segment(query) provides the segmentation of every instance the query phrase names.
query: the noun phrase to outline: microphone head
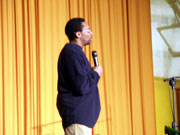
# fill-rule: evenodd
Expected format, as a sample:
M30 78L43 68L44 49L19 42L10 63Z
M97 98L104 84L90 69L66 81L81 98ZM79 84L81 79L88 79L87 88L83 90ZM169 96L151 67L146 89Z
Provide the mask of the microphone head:
M97 52L96 51L92 51L92 55L93 57L97 57Z

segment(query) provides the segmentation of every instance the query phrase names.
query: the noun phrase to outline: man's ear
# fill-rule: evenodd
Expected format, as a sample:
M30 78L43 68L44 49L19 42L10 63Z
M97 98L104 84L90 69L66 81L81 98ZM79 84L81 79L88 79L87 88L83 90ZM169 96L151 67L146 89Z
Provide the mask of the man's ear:
M81 32L76 32L76 36L77 38L81 37Z

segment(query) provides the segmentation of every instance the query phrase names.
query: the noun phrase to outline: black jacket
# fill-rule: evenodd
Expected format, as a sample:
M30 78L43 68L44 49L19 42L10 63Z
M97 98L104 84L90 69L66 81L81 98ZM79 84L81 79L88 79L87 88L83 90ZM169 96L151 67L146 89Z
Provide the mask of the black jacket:
M76 124L75 123L84 125L93 128L99 116L100 110L100 105L99 94L97 84L100 78L98 74L92 69L90 64L85 55L81 47L77 45L73 44L66 44L64 48L62 49L58 62L58 88L57 105L60 115L62 119L63 128L65 129L66 128L72 124Z

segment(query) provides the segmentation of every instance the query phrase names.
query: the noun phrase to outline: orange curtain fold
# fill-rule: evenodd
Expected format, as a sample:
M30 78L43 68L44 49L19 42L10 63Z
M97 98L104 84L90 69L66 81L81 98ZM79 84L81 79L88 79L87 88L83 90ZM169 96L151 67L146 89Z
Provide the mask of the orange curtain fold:
M91 54L91 50L97 50L99 61L103 68L103 74L99 83L99 88L101 103L101 113L97 123L93 130L93 134L112 135L156 135L155 108L153 81L153 73L151 35L150 12L150 1L136 0L130 0L126 1L122 0L44 0L0 0L0 70L1 77L0 80L0 135L30 135L63 134L62 123L56 107L57 83L57 62L60 51L68 40L64 33L64 28L66 23L70 18L77 17L83 17L89 24L93 32L93 41L91 45L85 47L84 51L92 66L93 62Z

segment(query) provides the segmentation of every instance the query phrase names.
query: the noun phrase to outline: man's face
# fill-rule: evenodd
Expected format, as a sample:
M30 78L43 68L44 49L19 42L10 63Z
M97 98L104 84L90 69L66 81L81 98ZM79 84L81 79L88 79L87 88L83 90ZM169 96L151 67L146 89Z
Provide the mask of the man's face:
M90 30L89 25L85 22L83 22L82 25L83 27L82 28L80 40L82 41L83 45L87 45L91 43L93 35L92 31Z

